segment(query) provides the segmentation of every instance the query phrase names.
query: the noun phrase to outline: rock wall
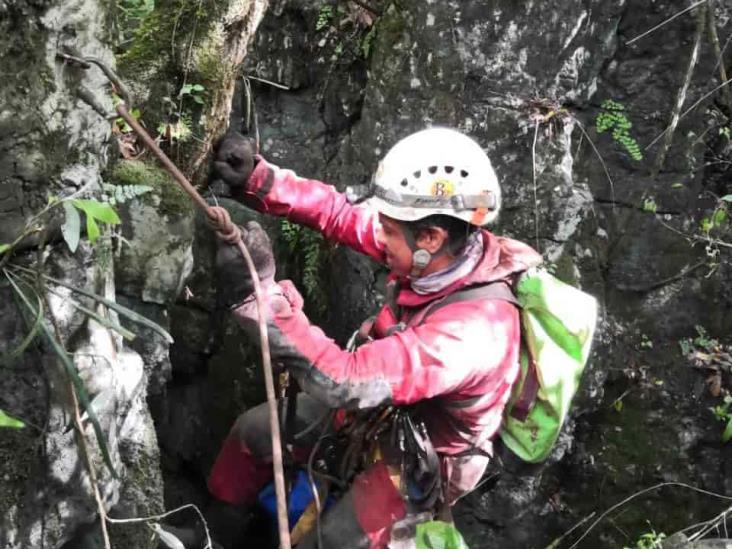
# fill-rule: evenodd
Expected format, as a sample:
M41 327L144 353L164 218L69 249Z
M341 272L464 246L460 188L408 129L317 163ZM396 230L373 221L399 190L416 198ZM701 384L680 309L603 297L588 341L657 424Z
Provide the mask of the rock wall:
M645 148L668 126L698 33L697 10L683 14L645 38L629 41L677 12L678 6L664 1L482 2L391 1L341 2L272 1L244 70L253 92L263 153L275 163L344 187L367 182L377 162L397 139L428 124L456 126L473 135L489 152L503 184L506 205L496 230L536 245L557 275L596 295L604 307L595 352L572 417L551 459L537 468L508 463L487 475L483 485L456 507L456 518L471 547L545 547L587 516L658 482L681 482L714 492L730 493L730 446L720 443L721 425L710 412L730 385L728 364L680 353L679 340L696 349L727 339L732 327L728 220L707 226L730 189L729 104L713 93L681 120L663 165L656 163L660 142L633 161L620 140L594 128L606 98L618 102L633 125L629 134ZM50 216L46 231L29 238L14 259L28 265L37 259L33 246L45 240L41 259L49 274L119 300L171 330L174 345L145 329L130 346L71 307L66 296L49 296L51 310L93 396L106 394L98 411L121 480L107 473L88 430L105 504L115 516L141 516L163 509L158 443L162 453L166 507L196 502L225 533L224 546L235 545L247 523L240 516L218 513L205 492L204 480L222 438L239 412L263 399L262 382L250 344L217 304L211 266L215 246L207 226L148 164L129 159L106 172L108 182L152 185L156 190L121 209L122 227L114 247L83 244L74 255L67 252L58 232L61 216ZM55 51L68 45L113 65L106 6L92 0L0 2L0 68L14 79L0 89L0 243L11 242L52 193L61 197L80 189L98 198L108 155L109 124L94 110L111 110L110 94L101 73L58 62ZM0 539L1 547L75 547L98 536L88 478L70 430L67 383L48 347L41 344L4 369L0 381L0 408L27 421L25 430L1 430ZM341 343L379 301L384 269L345 249L329 247L274 220L261 220L278 239L279 275L295 278L308 299L311 314ZM594 528L582 544L629 546L649 526L668 533L721 512L720 501L677 487L650 492ZM153 122L165 116L161 98L174 95L191 67L185 53L192 29L180 27L179 44L146 66L155 47L125 57L125 70ZM704 31L683 108L687 108L715 86L718 68L712 38ZM17 345L26 331L7 286L0 286L2 351ZM144 528L112 527L115 547L143 547L150 542ZM721 45L730 38L732 6L722 1L712 6ZM254 29L265 3L232 2L245 29ZM231 125L244 130L249 96L239 87ZM187 14L193 4L160 2L156 21L169 29L165 8ZM191 73L210 85L218 73L204 62ZM219 197L241 224L253 214ZM585 523L559 544L568 547L590 523ZM193 123L204 111L191 105Z
M114 67L104 4L90 0L0 3L0 66L6 77L0 89L0 243L11 243L48 201L49 196L66 197L74 193L83 198L100 197L103 170L107 164L110 124L97 110L112 111L111 91L103 74L96 69L82 70L56 58L58 51L94 57ZM68 380L51 348L39 337L18 360L3 365L0 377L0 409L21 418L27 425L22 430L1 429L0 442L3 467L0 483L0 545L4 548L59 547L96 520L97 512L90 481L71 422L73 413ZM87 421L85 433L105 508L118 517L147 515L162 510L162 484L156 435L146 401L147 378L141 356L124 344L121 338L72 306L71 291L53 283L37 289L48 302L47 318L53 320L89 392L119 478L115 480L104 466L93 431ZM41 251L15 252L10 265L36 266L70 284L115 300L114 257L109 233L93 246L84 238L74 254L69 253L58 229L63 217L59 208L37 221L42 230L22 243L26 247L45 242ZM20 313L22 307L3 276L0 311L3 353L17 347L28 331ZM144 526L111 529L115 547L145 547L151 544ZM82 297L81 304L115 320L116 316Z
M679 348L679 340L696 336L695 325L703 326L709 338L727 339L732 324L729 249L715 243L699 226L719 205L718 198L730 193L729 157L719 136L729 129L729 110L714 93L680 121L663 166L656 166L660 142L641 151L643 159L634 161L618 139L594 128L606 98L620 103L640 146L645 147L668 126L694 48L698 9L680 16L645 38L630 40L680 11L674 2L533 2L371 2L372 12L357 6L363 3L277 1L263 22L246 69L255 95L263 153L275 163L344 187L367 182L378 160L398 138L430 124L459 127L475 137L490 154L503 185L506 205L495 231L522 239L538 248L556 274L598 297L603 309L594 355L567 430L547 464L530 468L511 464L486 477L485 484L456 508L457 520L471 547L545 547L589 514L597 513L637 491L664 481L682 482L717 493L729 493L730 447L719 440L722 426L708 410L720 402L720 392L707 390L704 370L695 369ZM584 542L612 546L631 545L649 527L669 533L722 511L723 502L677 487L654 491L593 529ZM382 271L346 250L336 249L327 274L329 297L325 326L341 342L376 303ZM684 104L685 110L717 84L717 57L705 28ZM713 6L718 38L723 45L732 31L728 2ZM729 225L722 222L712 235L729 241ZM243 108L232 116L232 125L243 127ZM582 533L581 527L561 543L567 546Z

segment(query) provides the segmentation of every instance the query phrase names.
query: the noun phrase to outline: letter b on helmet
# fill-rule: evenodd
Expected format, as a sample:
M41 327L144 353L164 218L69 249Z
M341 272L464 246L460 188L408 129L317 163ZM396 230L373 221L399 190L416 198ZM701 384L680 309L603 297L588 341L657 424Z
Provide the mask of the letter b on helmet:
M380 212L395 219L403 221L414 221L435 214L449 215L479 226L490 224L497 217L501 203L501 193L495 172L487 155L475 141L459 132L448 128L431 128L413 134L401 140L391 149L380 163L374 176L374 196L369 203Z

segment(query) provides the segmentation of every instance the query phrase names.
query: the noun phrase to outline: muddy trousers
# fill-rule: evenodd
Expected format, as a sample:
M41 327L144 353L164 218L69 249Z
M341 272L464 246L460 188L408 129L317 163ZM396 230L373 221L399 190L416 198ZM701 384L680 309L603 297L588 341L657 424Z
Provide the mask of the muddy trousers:
M342 549L381 548L386 547L390 537L391 526L406 515L406 505L391 479L385 463L377 462L355 478L350 488L342 498L324 514L321 520L322 549ZM271 444L268 405L264 403L241 414L224 443L208 479L209 490L218 499L234 505L250 505L254 503L260 490L272 480ZM329 409L304 393L298 393L294 433L301 433L314 423L326 421ZM320 425L296 440L295 459L305 464L311 447L315 444L323 429ZM317 533L314 529L296 546L301 549L317 548Z

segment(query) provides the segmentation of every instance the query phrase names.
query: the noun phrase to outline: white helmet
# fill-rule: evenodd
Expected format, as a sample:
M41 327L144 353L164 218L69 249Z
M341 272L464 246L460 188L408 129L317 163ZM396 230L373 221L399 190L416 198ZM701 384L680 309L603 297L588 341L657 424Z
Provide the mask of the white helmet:
M373 179L374 197L369 200L369 204L383 214L401 221L415 221L434 214L448 215L478 226L489 224L497 217L501 202L500 188L489 158L476 142L460 132L446 128L432 128L417 132L403 139L391 148L379 165Z

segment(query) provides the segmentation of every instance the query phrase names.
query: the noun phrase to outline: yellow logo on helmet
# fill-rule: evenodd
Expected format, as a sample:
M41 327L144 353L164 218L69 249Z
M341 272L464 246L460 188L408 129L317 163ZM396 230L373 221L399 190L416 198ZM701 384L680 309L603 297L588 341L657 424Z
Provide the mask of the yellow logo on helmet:
M445 179L439 179L432 183L430 192L432 196L442 197L446 197L451 196L455 193L455 187L453 183L449 180Z

